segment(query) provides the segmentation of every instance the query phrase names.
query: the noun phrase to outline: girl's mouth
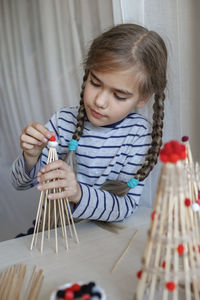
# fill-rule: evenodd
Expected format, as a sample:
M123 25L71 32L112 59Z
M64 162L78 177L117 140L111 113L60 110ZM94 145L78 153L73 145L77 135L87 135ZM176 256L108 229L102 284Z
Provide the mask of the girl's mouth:
M94 117L99 119L103 117L103 115L92 109L90 109L91 113Z

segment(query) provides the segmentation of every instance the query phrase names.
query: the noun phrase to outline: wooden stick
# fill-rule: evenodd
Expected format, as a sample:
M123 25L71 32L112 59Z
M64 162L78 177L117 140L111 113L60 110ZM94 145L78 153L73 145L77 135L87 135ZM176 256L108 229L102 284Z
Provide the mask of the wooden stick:
M72 225L76 239L77 243L79 243L79 240L76 230L73 218L71 211L71 208L70 207L68 198L66 198L66 201L69 213L71 219Z
M67 221L69 228L71 239L73 236L73 234L70 220L69 215L69 214L66 204L66 198L62 199L64 200L64 206L67 218Z
M26 265L20 264L18 265L14 265L4 272L1 273L0 280L0 299L3 300L9 300L7 299L17 300L21 299L22 294L24 287L25 277L27 269ZM27 286L25 295L27 295L28 296L22 299L33 300L37 300L38 296L44 276L43 275L43 271L36 272L36 267L34 267L32 275L29 281Z
M58 245L57 230L57 222L56 207L56 200L52 200L54 201L54 221L55 229L54 227L55 231L55 237L56 249L56 253L58 253Z
M138 230L136 230L130 240L127 246L116 262L113 267L111 271L111 273L113 273L115 269L116 269L120 262L127 252L129 248L135 239L138 233Z
M66 249L68 249L68 240L66 228L66 222L64 210L64 206L63 202L64 204L64 199L60 199L61 205L61 215L63 219L64 229L64 233L65 239Z

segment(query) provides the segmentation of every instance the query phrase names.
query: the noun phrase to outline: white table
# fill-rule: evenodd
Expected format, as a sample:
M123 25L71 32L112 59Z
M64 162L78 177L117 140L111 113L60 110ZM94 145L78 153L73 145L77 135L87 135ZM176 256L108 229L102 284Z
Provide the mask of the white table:
M86 283L94 281L105 290L108 300L132 300L137 284L136 272L141 268L141 260L147 235L147 231L150 223L150 218L151 210L140 206L133 216L118 225L124 228L115 233L111 232L101 228L94 223L85 221L76 224L76 227L80 241L79 245L71 239L69 241L69 249L67 252L64 247L64 242L61 236L59 238L59 251L57 255L55 252L54 236L51 237L51 242L45 239L43 255L38 249L29 250L32 236L9 240L0 243L0 272L14 264L22 263L27 265L31 270L35 264L38 269L42 268L44 272L44 281L39 296L39 300L48 300L53 290L57 289L58 286L64 283L81 281ZM112 274L111 270L117 260L127 246L129 241L136 229L139 229L138 234L135 240L123 259Z

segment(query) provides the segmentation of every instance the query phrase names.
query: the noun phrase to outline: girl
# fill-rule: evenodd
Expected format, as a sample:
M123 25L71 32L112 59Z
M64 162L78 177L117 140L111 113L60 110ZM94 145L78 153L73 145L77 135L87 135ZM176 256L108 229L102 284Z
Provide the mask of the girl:
M64 108L54 114L45 127L38 123L31 123L23 129L20 139L20 144L23 152L13 164L12 175L13 185L18 189L27 189L39 183L38 187L39 191L59 187L63 188L62 192L49 195L49 199L68 197L73 207L73 217L82 219L86 218L107 221L118 221L130 216L138 205L144 184L144 180L157 162L159 150L162 144L162 134L166 80L167 52L165 44L161 37L155 32L149 31L141 26L133 24L123 24L114 27L95 39L90 47L88 55L84 63L85 74L84 74L79 108ZM148 101L154 94L153 117L153 123L152 134L150 123L140 115L133 112L135 108L142 108ZM57 150L59 160L46 165L48 153L47 141L53 134L59 143Z

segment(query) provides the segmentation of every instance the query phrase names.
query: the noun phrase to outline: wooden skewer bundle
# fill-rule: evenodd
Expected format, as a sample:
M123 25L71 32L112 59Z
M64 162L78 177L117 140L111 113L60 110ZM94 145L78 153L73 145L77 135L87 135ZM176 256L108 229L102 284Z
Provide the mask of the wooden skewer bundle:
M197 214L192 208L193 200L190 198L191 194L191 188L184 161L179 161L175 163L166 162L162 167L155 199L150 227L142 261L142 268L138 273L138 283L135 298L137 300L147 299L152 300L160 299L164 300L171 299L176 300L181 299L192 300L196 300L200 299L200 242L197 218Z
M26 266L22 264L18 264L20 265L14 265L7 270L1 273L0 274L0 299L3 300L17 300L22 299L22 295L24 300L37 300L44 277L43 275L43 271L42 270L36 271L36 267L34 267L31 278L29 280L25 292L25 278L27 270Z
M50 230L54 227L55 235L55 243L56 253L58 253L58 237L57 228L60 224L62 233L65 243L66 249L68 249L68 239L66 227L67 225L69 226L70 236L73 237L73 231L75 236L77 243L79 243L79 241L70 207L69 200L65 198L53 200L48 199L48 194L61 192L63 190L60 188L56 188L51 190L42 191L40 197L36 218L35 226L30 249L32 250L34 244L36 248L38 236L39 231L41 231L41 238L40 251L43 252L44 240L45 230L47 230L48 239L50 239ZM48 155L47 164L59 159L56 150L57 145L58 145L56 141L49 141L48 146L49 144L49 151Z

